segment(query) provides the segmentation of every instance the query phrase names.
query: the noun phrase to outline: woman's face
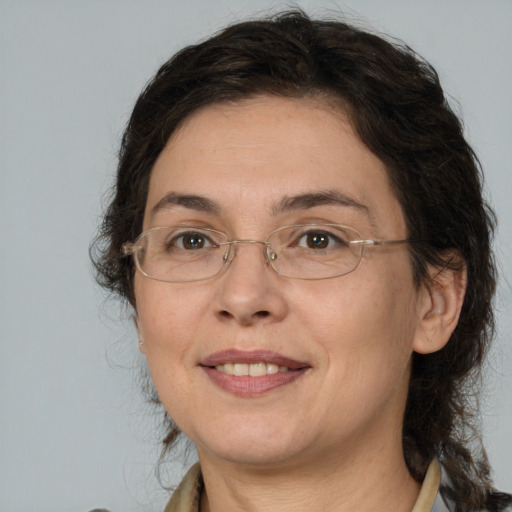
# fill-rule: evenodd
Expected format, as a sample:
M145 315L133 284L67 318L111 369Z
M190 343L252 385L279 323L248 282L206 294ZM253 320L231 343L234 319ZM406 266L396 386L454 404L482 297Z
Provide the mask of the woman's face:
M418 328L421 292L414 287L407 245L367 248L358 269L344 276L322 280L299 280L280 276L267 264L261 244L240 244L230 267L213 278L197 282L169 283L153 280L135 272L135 289L139 333L154 383L164 407L182 430L196 443L200 457L259 465L296 463L348 452L400 439L413 347ZM358 139L343 113L306 99L288 99L264 96L235 104L209 106L193 114L172 137L152 170L143 229L178 224L207 227L228 233L230 240L263 240L279 226L312 222L338 223L354 227L364 239L407 239L404 216L388 182L384 166ZM266 369L266 376L227 375L225 367L214 369L214 365L249 364L253 373Z

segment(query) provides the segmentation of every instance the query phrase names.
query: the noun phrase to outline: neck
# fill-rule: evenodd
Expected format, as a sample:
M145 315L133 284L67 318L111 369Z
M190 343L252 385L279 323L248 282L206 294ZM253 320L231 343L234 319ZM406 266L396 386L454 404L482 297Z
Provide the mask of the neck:
M348 450L329 450L314 459L302 460L268 466L252 466L212 459L199 451L205 485L200 512L261 512L270 510L278 512L296 512L318 510L329 512L340 512L358 510L369 512L411 512L419 492L419 486L408 472L402 453L400 435L398 443L379 443L371 447L366 443L362 447L353 446Z

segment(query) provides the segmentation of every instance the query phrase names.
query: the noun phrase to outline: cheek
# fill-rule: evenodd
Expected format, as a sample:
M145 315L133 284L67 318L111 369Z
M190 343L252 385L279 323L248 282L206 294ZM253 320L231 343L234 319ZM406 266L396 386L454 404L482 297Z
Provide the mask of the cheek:
M139 282L135 281L135 292L137 303L138 326L139 336L143 342L141 349L146 359L154 386L165 409L172 415L173 419L184 416L183 407L192 401L193 383L187 370L193 366L194 362L193 341L196 337L195 331L197 323L194 319L197 315L198 301L187 300L186 293L181 293L171 285L141 278Z
M417 295L408 265L390 267L388 260L387 265L369 265L341 278L323 282L310 282L307 294L302 293L302 302L297 302L298 315L305 323L305 329L314 334L319 345L323 349L325 358L330 365L337 365L340 373L363 374L370 369L383 373L387 367L392 373L407 366L412 353L412 347L417 325Z
M200 315L201 301L196 292L194 301L190 296L190 290L183 290L168 283L162 283L142 278L135 281L135 291L137 310L139 335L143 341L144 353L148 359L148 364L152 367L168 364L186 357L190 350L191 344L197 324L197 319Z
M328 409L340 411L342 416L347 415L346 420L349 424L356 416L364 418L395 404L400 414L407 393L413 340L415 331L414 294L397 279L383 282L378 285L373 281L370 286L359 279L358 286L345 288L345 293L332 294L332 301L324 302L323 307L317 307L317 317L320 334L317 339L324 352L327 366L324 396L328 397ZM331 390L342 390L341 394Z

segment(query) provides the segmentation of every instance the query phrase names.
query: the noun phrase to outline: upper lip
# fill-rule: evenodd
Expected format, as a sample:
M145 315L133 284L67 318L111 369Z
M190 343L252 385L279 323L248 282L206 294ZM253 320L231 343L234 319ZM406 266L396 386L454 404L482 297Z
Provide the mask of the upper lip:
M265 350L255 350L245 351L237 349L229 349L216 352L209 355L200 361L200 366L213 367L228 363L251 364L263 362L287 367L291 369L299 369L309 367L309 364L286 357L276 352Z

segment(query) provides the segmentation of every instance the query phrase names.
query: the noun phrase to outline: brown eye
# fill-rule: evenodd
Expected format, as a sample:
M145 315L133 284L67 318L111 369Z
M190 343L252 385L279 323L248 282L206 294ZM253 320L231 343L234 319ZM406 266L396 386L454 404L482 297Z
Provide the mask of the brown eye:
M298 247L302 247L308 249L316 250L329 249L345 245L345 243L338 237L331 233L323 231L310 231L302 234L298 239L296 245Z
M187 250L196 250L205 248L212 245L208 238L204 235L200 233L196 232L191 232L189 233L184 233L175 239L173 245L181 249Z
M306 235L306 244L308 248L315 249L323 249L329 246L329 239L327 235L320 233L310 233Z

